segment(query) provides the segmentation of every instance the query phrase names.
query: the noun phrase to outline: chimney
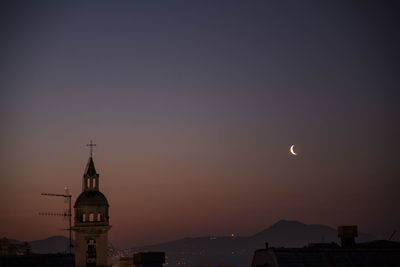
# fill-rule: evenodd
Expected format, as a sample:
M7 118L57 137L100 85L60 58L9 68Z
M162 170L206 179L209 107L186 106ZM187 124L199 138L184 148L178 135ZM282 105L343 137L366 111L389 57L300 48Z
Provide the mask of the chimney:
M339 226L338 229L338 237L342 238L341 239L341 246L344 248L350 247L354 247L355 245L355 237L359 236L358 235L358 232L357 225L353 225L349 226Z

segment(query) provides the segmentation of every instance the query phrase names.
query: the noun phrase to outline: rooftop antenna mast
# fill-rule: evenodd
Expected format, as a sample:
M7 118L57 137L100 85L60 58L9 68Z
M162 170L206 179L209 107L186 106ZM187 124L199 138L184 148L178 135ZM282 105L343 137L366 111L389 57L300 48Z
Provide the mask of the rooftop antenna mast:
M68 210L63 212L64 213L44 212L39 212L39 215L50 216L62 216L69 219L69 229L65 229L69 231L69 254L72 254L72 246L73 248L72 241L72 232L71 221L72 217L71 208L71 195L69 192L68 186L63 189L65 190L65 194L44 193L40 194L44 196L60 197L64 197L65 201L69 201L69 206Z
M396 233L396 231L397 233L396 228L392 233L388 240L391 241L394 236Z

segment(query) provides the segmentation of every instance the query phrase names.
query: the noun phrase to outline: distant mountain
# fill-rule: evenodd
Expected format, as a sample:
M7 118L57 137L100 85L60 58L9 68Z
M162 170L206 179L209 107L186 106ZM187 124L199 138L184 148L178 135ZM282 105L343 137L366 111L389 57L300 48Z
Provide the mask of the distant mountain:
M8 239L8 242L12 244L20 244L24 242L22 241L17 240L15 239Z
M39 254L60 253L68 253L69 247L69 238L68 238L64 236L53 236L45 239L28 242L31 248L33 253ZM19 244L25 242L14 239L8 239L9 242L13 244Z
M69 238L68 238L64 236L53 236L48 238L29 242L30 247L31 247L33 253L43 254L52 253L68 253L69 249Z
M302 247L310 243L333 242L339 243L339 239L337 235L337 230L325 225L315 225L311 224L309 225L296 221L281 220L268 228L250 237L255 242L261 243L262 242L268 242L270 246L279 247ZM375 239L374 236L364 233L360 233L357 239L357 242L366 242Z
M339 243L336 230L328 226L320 225L307 225L297 221L293 221L281 220L264 230L250 237L228 237L224 236L218 237L209 237L187 238L165 243L150 246L136 247L130 249L127 256L131 256L134 252L143 251L165 251L168 258L168 266L173 267L184 264L191 266L215 266L224 265L249 266L256 249L264 248L267 241L269 246L280 247L304 247L310 243L331 242ZM357 242L364 242L374 240L374 236L363 233L359 233L359 238L356 239Z

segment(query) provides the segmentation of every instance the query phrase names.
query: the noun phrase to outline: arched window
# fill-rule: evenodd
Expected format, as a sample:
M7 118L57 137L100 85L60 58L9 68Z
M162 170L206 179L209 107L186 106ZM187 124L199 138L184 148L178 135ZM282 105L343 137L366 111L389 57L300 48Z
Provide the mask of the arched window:
M92 222L94 221L94 213L90 213L89 216L89 221Z
M86 222L86 213L82 213L82 222Z
M93 179L93 188L96 188L96 179Z
M92 239L88 240L87 241L87 252L86 250L87 260L89 260L91 262L95 262L96 258L96 241Z
M99 213L97 215L97 221L100 221L98 222L102 221L102 215L103 214Z
M90 179L87 179L87 188L90 188Z

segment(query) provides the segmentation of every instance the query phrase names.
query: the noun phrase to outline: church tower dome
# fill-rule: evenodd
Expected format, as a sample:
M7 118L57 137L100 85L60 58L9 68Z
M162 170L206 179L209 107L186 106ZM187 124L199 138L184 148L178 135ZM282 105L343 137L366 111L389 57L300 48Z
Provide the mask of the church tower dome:
M102 223L104 224L108 224L108 211L109 205L107 200L103 193L99 192L99 174L97 174L94 164L93 158L91 156L87 163L85 171L83 177L82 193L78 197L76 201L74 206L75 210L75 215L74 219L75 225L92 225L94 222L98 225Z
M108 239L107 234L111 227L109 224L109 212L108 214L109 205L107 199L99 189L99 175L96 171L92 155L92 147L95 145L91 142L89 146L91 146L91 155L87 163L84 173L82 183L82 192L75 201L74 210L74 225L73 229L75 233L75 263L77 267L90 266L107 266L107 251Z

